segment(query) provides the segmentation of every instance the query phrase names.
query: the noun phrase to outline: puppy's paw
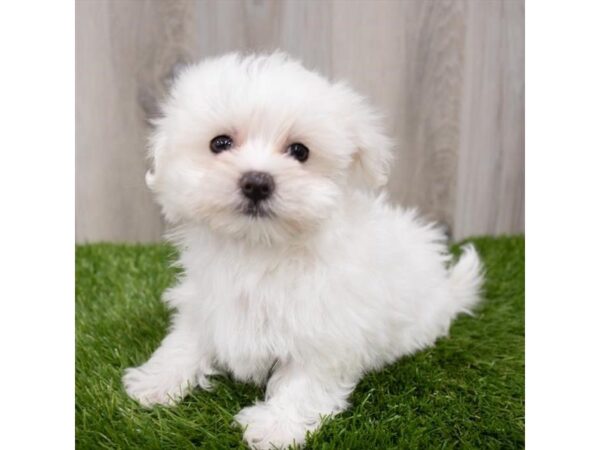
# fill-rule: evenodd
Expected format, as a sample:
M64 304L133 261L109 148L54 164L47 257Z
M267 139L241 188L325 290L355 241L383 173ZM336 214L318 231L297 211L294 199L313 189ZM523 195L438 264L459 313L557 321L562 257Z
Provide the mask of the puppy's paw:
M123 383L125 390L130 397L138 401L142 406L149 407L156 405L165 405L170 406L174 405L186 395L194 387L198 384L198 380L191 380L183 376L179 373L170 372L166 370L158 370L146 364L139 367L127 369L123 377Z
M301 447L305 442L307 432L318 427L318 421L303 420L299 416L293 420L286 416L285 411L280 411L276 410L263 403L253 406L244 408L235 416L235 420L244 430L244 439L253 450L260 450L287 449L289 446L294 444Z

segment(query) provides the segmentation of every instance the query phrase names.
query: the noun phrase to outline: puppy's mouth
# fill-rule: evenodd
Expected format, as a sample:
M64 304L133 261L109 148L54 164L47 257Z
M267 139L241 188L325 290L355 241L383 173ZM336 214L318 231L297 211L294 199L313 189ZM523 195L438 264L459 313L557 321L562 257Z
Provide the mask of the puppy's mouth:
M274 216L272 210L266 205L262 202L254 202L250 201L241 206L240 210L242 214L252 217L257 218L269 218Z

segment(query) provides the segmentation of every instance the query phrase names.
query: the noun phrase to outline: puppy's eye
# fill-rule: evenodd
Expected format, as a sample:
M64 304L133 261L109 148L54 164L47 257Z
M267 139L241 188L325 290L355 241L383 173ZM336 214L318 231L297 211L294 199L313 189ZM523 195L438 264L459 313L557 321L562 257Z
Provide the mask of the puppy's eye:
M210 148L212 152L216 154L224 151L228 150L233 147L233 139L226 135L219 135L211 140L210 144Z
M304 162L308 159L309 155L309 149L304 145L300 143L293 143L288 147L287 152L288 154L300 162Z

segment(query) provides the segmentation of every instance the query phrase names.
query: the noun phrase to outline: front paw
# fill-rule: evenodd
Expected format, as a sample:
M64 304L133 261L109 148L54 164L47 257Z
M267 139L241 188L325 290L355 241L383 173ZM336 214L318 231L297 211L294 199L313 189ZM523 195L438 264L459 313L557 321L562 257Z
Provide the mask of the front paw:
M286 416L286 412L276 410L264 403L260 403L254 406L244 408L235 416L235 420L241 427L245 428L244 435L244 439L252 449L259 450L287 449L291 445L302 446L305 442L307 431L315 429L318 425L318 421L305 419L297 416L292 419Z
M164 405L171 406L175 404L185 396L194 386L189 379L180 374L154 368L146 364L139 367L126 369L123 379L123 383L125 390L130 397L138 401L142 406L149 407L156 405Z

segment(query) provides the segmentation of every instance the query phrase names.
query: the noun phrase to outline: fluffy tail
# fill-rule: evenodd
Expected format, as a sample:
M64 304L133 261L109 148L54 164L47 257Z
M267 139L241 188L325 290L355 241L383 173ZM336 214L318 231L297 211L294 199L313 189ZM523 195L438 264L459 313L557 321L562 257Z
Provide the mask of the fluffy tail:
M483 266L473 244L467 244L461 247L462 254L456 264L449 269L449 281L451 293L453 299L450 313L453 318L460 313L464 313L471 314L472 310L479 301L481 289L484 279L483 270Z

